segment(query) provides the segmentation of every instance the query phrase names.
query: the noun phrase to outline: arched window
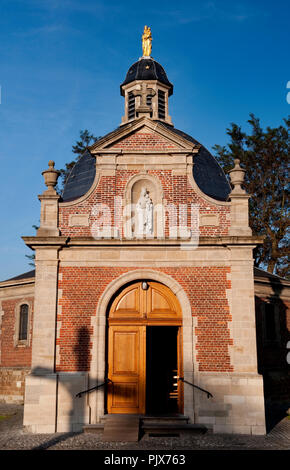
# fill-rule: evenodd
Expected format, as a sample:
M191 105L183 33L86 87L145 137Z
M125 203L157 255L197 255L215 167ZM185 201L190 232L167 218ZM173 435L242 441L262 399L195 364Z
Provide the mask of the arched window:
M29 307L27 304L23 304L20 306L19 319L19 329L18 340L21 341L27 341L28 337L28 329Z

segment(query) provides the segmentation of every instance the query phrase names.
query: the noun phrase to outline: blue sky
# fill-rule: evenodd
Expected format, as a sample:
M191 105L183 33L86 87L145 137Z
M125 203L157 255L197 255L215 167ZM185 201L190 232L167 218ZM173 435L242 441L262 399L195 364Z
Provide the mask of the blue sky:
M289 27L290 5L286 0L190 1L157 1L153 2L80 0L0 0L0 79L1 93L0 116L0 146L1 178L0 195L2 210L0 240L0 280L31 270L25 255L31 253L22 240L22 235L34 235L33 225L39 222L40 204L37 197L45 188L41 174L50 159L55 160L57 168L61 168L72 159L71 147L79 136L79 131L86 128L97 136L101 136L116 128L120 123L123 112L123 99L120 95L119 85L124 79L129 66L142 55L141 36L145 23L151 27L153 38L152 57L164 66L169 79L174 85L174 94L170 99L170 113L175 126L190 134L210 149L215 144L227 143L226 129L233 121L247 129L247 120L251 111L260 118L263 126L278 126L290 112L290 105L286 102L287 84L290 80L289 59Z

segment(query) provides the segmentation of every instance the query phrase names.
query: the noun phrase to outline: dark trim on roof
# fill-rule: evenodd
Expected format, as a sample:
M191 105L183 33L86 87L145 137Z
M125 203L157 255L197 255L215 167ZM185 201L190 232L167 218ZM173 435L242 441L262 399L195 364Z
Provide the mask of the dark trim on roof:
M266 279L270 281L279 283L280 282L290 282L288 279L284 278L281 277L272 273L265 271L260 268L256 267L254 267L254 277L257 278L261 278Z
M0 282L2 282L22 280L33 278L35 277L35 269L30 271L29 271L19 275L15 277L10 278L3 281Z

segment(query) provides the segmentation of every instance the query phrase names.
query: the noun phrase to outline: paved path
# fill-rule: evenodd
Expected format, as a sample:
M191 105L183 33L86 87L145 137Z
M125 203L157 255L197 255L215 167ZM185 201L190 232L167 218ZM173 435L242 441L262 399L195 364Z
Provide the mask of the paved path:
M186 450L245 450L249 449L254 450L290 450L290 418L285 418L276 425L268 435L264 436L255 436L219 434L187 435L178 438L150 437L146 435L137 443L121 442L116 443L106 442L102 442L101 434L66 433L46 434L33 434L29 432L22 426L23 412L23 406L19 405L10 405L0 404L0 450L38 450L42 449L53 450L136 450L169 450L173 451Z

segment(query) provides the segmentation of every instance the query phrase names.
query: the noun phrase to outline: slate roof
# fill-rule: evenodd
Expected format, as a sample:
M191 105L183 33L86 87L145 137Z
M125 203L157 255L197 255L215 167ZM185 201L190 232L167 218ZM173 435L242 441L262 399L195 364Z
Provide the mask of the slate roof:
M145 59L141 58L130 67L127 73L126 77L124 81L120 86L121 90L121 94L123 94L122 86L127 84L135 80L157 80L162 83L170 87L169 92L169 97L173 92L173 85L169 81L167 77L166 73L163 67L157 62L151 58Z
M268 272L256 267L254 267L254 276L258 278L266 278L270 280L278 282L281 281L288 281L288 280L279 276Z
M95 177L96 167L95 169L96 163L95 157L93 157L89 151L90 150L86 150L79 160L74 166L71 171L67 179L62 195L62 200L65 202L76 199L82 196L89 190L93 183Z
M0 281L3 282L12 281L23 280L36 277L35 276L35 270L36 269L29 271L19 275L15 277L10 278L4 281Z

